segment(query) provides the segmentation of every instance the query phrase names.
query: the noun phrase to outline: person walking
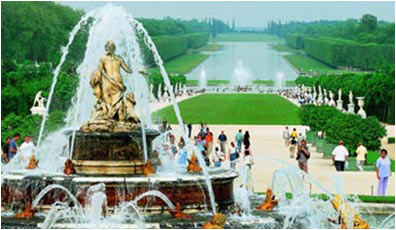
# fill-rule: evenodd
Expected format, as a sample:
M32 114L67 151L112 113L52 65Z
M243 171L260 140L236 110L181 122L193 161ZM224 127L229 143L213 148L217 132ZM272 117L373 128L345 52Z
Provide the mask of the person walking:
M251 143L250 142L250 135L248 130L246 130L245 135L244 133L243 140L244 148L245 150L249 149Z
M290 137L296 139L297 141L298 136L296 128L293 128L293 130L290 135Z
M206 128L205 141L206 139L207 152L208 150L207 156L210 156L212 152L213 148L213 133L208 129L210 128Z
M345 165L345 163L348 159L349 153L347 149L345 148L344 143L341 139L338 146L334 148L333 152L332 153L332 159L334 163L335 167L337 171L344 171Z
M389 177L391 177L392 172L391 167L391 162L388 156L387 155L387 150L383 148L380 152L380 156L376 163L376 171L377 179L379 180L377 194L380 196L385 196Z
M289 126L286 126L284 131L283 132L282 136L284 140L286 148L287 147L289 146L290 137L290 133L288 127Z
M357 155L356 160L356 164L359 170L362 171L363 171L363 166L366 158L367 150L365 146L364 147L360 141L357 146L358 146L355 152L356 152Z
M235 137L235 142L237 143L238 151L239 152L241 152L242 145L243 139L242 131L240 128L239 130Z
M225 152L226 145L227 141L227 136L225 135L223 130L222 129L221 133L218 138L218 142L220 145L220 151Z
M228 154L228 158L230 161L230 168L235 170L236 168L236 164L237 160L239 157L239 153L236 147L235 146L234 142L231 142L231 148L229 150Z
M191 138L192 132L192 126L191 122L187 125L188 131L188 137Z
M298 165L300 169L304 171L306 173L308 173L308 160L310 157L310 153L308 149L307 144L305 140L302 140L300 145L298 147L297 155L296 160L298 161Z
M295 155L297 144L297 142L293 137L290 142L289 151L290 158L294 158L294 153Z

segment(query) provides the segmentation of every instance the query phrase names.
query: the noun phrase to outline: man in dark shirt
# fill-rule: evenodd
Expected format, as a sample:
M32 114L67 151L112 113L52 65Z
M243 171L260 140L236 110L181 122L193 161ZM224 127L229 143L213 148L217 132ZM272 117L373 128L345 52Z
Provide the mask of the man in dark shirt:
M20 138L20 134L18 133L17 132L14 136L14 138L10 141L9 148L8 156L8 160L11 161L12 158L16 155L17 151L17 142Z
M191 138L192 130L192 126L191 122L187 125L188 131L188 137Z
M218 142L220 145L220 151L224 153L226 152L225 148L227 141L227 136L225 135L223 130L222 129L221 133L218 138Z

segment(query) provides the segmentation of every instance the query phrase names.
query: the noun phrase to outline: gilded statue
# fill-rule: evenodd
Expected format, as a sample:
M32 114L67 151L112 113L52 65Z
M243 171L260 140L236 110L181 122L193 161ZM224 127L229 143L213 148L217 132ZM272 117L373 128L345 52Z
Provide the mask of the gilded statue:
M361 217L357 211L353 208L344 200L342 198L340 195L336 194L332 200L331 199L331 203L336 211L339 213L339 221L335 220L329 218L329 221L335 223L339 222L340 226L341 224L341 229L351 229L349 228L358 229L369 229L370 227L368 223L364 220ZM348 226L348 220L349 220L353 221L349 224L352 226Z
M272 190L271 189L267 189L266 193L266 197L264 201L261 205L257 206L256 209L260 211L273 211L273 208L278 205L278 200L276 200Z
M126 88L123 83L123 79L120 71L122 69L127 73L131 73L133 72L119 55L115 54L116 46L112 40L106 42L105 47L106 55L100 59L98 68L91 74L90 84L93 90L93 93L96 99L93 112L92 112L90 121L83 125L82 130L87 132L108 131L130 131L140 124L140 120L134 112L134 108L136 104L134 94L130 92L126 93ZM138 71L145 76L145 71Z

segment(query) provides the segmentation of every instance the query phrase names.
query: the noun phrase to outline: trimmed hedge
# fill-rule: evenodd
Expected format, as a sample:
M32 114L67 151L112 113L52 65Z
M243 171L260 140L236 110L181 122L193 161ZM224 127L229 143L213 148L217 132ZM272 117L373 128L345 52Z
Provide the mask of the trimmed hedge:
M298 49L303 49L304 47L304 39L303 35L299 34L286 34L285 36L286 44L293 48Z
M365 97L365 104L364 108L368 116L376 116L380 121L395 124L395 94L394 85L395 87L394 67L392 67L384 70L366 74L355 74L351 73L339 75L334 74L332 75L323 75L312 77L298 77L295 81L297 85L303 84L306 86L320 86L336 94L341 87L343 93L344 109L349 102L348 94L351 90L355 96L361 96Z
M188 48L191 48L196 49L201 47L207 44L209 39L209 33L190 33L192 34L187 34L183 36L187 38L187 44Z
M195 49L204 46L208 41L209 37L209 33L190 33L192 34L176 35L171 35L159 36L153 37L153 42L154 42L163 61L165 62L172 59L182 55L186 54L189 48L193 48ZM149 65L154 66L155 64L153 56L150 50L144 45L141 40L141 46L143 50L145 62Z
M339 140L343 140L348 148L354 149L358 142L362 142L367 148L367 149L377 151L381 145L381 138L386 135L386 130L375 117L369 117L363 120L360 116L352 114L345 114L330 106L325 106L303 105L301 108L299 116L303 125L309 126L313 131L325 131L326 141L331 144L337 144Z
M356 197L361 201L365 203L389 203L394 204L395 202L395 196L380 196L362 195L347 195L346 198L347 200L352 201L352 202L356 200ZM330 198L327 194L321 193L317 194L311 194L310 197L324 201L328 201ZM287 193L285 194L287 199L291 199L293 198L293 194L289 192L285 192ZM259 192L256 194L261 195L265 195L265 193L263 192Z
M373 70L384 64L394 64L395 60L395 46L390 44L383 44L367 43L363 44L350 40L346 40L330 38L322 38L304 37L304 49L307 54L331 66L339 68L351 67L363 70Z

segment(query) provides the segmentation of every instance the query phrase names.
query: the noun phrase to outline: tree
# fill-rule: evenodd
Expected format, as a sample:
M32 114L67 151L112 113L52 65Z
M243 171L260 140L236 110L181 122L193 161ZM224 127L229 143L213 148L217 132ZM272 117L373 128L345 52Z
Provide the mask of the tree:
M361 22L362 30L365 31L372 32L376 30L377 26L377 17L374 16L369 14L366 14L362 16Z

